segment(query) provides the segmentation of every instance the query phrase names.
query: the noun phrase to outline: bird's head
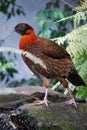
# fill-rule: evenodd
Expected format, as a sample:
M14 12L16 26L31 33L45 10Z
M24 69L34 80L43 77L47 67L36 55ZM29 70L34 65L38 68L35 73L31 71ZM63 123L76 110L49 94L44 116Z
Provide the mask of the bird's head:
M20 23L15 26L15 30L18 34L25 35L29 34L32 29L33 31L33 28L29 25L26 23Z

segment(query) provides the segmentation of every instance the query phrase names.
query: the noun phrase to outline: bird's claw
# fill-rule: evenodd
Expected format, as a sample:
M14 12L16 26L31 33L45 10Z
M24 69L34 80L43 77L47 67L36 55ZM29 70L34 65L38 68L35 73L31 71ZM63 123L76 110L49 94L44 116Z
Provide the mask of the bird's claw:
M74 105L75 108L77 108L77 106L74 98L70 99L70 100L65 102L65 105Z
M42 100L39 100L35 102L37 106L38 105L42 105L45 104L48 108L48 103L50 102L46 99Z

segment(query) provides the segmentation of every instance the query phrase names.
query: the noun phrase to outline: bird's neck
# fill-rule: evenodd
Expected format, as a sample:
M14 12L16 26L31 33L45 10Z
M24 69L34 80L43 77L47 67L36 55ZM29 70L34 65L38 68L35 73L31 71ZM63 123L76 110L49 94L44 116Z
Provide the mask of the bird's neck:
M29 34L27 31L27 34L22 36L21 35L20 41L19 48L24 50L24 48L25 50L27 45L31 46L29 45L34 45L36 43L34 42L37 38L37 37L34 31L32 29L30 32L29 30Z
M28 37L30 41L36 40L37 37L34 31L35 30L30 30L29 33ZM28 30L27 33L28 35Z
M35 30L30 30L28 31L27 31L25 35L21 36L22 39L29 39L31 41L35 40L37 37L34 31Z

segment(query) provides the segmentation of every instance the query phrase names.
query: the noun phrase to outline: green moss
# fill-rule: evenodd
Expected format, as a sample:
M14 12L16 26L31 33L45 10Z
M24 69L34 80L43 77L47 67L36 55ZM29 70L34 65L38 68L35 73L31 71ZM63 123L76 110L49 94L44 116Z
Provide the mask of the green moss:
M52 127L47 127L49 128L43 127L38 130L64 130L60 128L62 127L58 127L54 126Z
M60 124L57 126L53 126L46 128L48 127L43 127L38 130L77 130L78 128L74 126L72 125L74 124L66 125Z
M52 120L53 117L52 116L50 113L46 113L42 111L39 111L37 114L37 116L42 117L48 120Z
M83 105L79 105L79 111L83 113L87 113L87 106L86 108L85 104L81 104ZM84 108L84 106L85 106L85 107Z

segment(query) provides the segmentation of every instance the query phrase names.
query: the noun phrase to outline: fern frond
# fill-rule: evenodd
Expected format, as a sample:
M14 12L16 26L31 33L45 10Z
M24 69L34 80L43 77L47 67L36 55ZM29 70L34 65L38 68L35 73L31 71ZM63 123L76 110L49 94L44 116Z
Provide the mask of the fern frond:
M80 5L76 7L75 6L75 10L79 10L82 11L87 10L87 0L83 0L85 1L83 2L84 1L80 2Z
M73 15L72 19L73 18L74 29L75 29L77 24L79 24L81 20L86 20L87 18L87 16L85 12L78 12L74 15Z
M81 50L86 50L87 52L87 24L86 24L82 26L78 28L77 28L63 37L61 37L53 39L54 40L56 40L56 43L60 45L61 45L62 43L63 45L66 40L69 44L67 48L66 49L68 53L75 55L78 53L81 53L83 51Z
M70 33L65 36L65 38L69 43L69 45L66 50L70 53L74 55L78 54L76 53L80 53L84 50L87 51L87 24L85 25L84 25L74 30Z

